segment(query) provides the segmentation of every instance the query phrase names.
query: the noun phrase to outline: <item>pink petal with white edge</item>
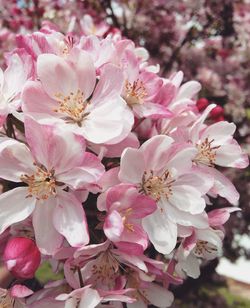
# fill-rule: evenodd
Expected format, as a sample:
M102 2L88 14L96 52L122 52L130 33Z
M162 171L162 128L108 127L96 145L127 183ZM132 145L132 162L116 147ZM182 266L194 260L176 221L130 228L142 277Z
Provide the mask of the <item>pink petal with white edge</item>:
M174 300L174 298L173 293L169 291L165 288L156 284L157 283L151 283L149 287L150 288L144 289L144 291L145 297L148 299L151 304L157 307L161 308L170 307L172 304Z
M41 163L50 170L53 168L57 174L64 172L82 164L84 160L85 142L84 137L77 136L72 133L65 131L58 130L53 126L40 124L29 117L26 117L25 122L25 133L27 141L31 148L33 154L36 158L39 163Z
M193 187L199 191L201 195L205 195L212 187L214 183L214 179L213 176L212 176L207 173L203 173L200 168L196 167L193 167L191 171L192 171L192 173L188 173L180 176L178 179L178 185L189 185Z
M93 308L97 307L100 302L101 302L101 298L99 294L96 290L90 288L86 288L81 296L81 299L79 304L79 308Z
M84 159L83 160L79 167L76 167L69 170L64 173L60 174L57 176L57 180L67 184L70 186L74 189L79 189L88 187L88 184L94 184L98 182L98 181L104 173L105 172L105 168L104 167L98 158L98 157L93 154L85 152L81 154ZM79 154L79 151L78 153L76 152L75 154Z
M0 142L0 177L7 180L15 182L21 182L20 177L25 174L30 174L34 172L34 164L33 166L34 159L30 151L26 145L22 143L15 140L6 138Z
M138 195L133 205L133 218L136 219L140 219L145 217L153 213L153 212L157 210L157 205L155 201L151 198L147 196L139 194Z
M113 187L108 190L107 193L106 201L107 205L107 209L108 211L117 210L118 208L119 211L124 210L132 206L136 201L138 194L136 187L130 184L121 184Z
M19 187L4 193L0 194L0 234L6 230L10 226L15 223L22 221L31 215L35 208L36 198L26 198L28 194L28 191L26 187Z
M162 118L169 118L174 115L165 107L159 104L146 102L143 104L139 105L139 104L134 106L133 109L133 110L138 117L141 118L145 117L146 118L157 118L155 119Z
M194 97L201 89L201 85L199 82L195 81L191 81L184 83L179 89L177 96L175 99L175 100L186 99L190 99L194 98Z
M166 167L167 162L169 159L169 151L171 148L173 141L173 139L167 136L163 135L158 135L153 137L148 140L141 146L140 150L143 154L146 168L145 170L153 170L160 171Z
M79 247L88 244L89 241L88 226L84 210L81 203L76 199L74 195L63 191L61 191L58 195L57 205L54 209L53 214L53 220L54 226L58 232L64 236L72 247Z
M200 137L200 131L201 131L204 124L204 122L211 111L217 105L213 104L210 104L204 111L198 119L192 126L190 130L190 138L194 145L195 144L198 142L198 141Z
M122 153L124 150L125 149L129 147L134 148L139 148L140 144L138 139L136 135L134 133L130 133L127 137L118 143L109 145L107 143L105 146L106 150L105 157L112 157L110 158L116 157L120 157Z
M119 178L122 182L133 183L137 184L141 182L143 174L146 168L143 154L140 150L131 148L126 148L128 149L125 149L121 156L120 171L118 175Z
M157 251L164 254L168 254L172 252L175 247L177 240L177 225L167 218L167 216L159 209L152 214L142 219L142 225L144 229L147 233L151 242L154 246Z
M230 217L230 214L236 211L241 211L241 209L236 207L229 207L225 208L217 209L211 211L208 213L209 225L213 227L214 226L221 226L225 223L227 222Z
M195 215L180 210L176 207L175 207L168 203L167 208L167 214L170 220L177 224L178 224L189 227L194 226L192 227L201 228L206 228L209 226L208 222L208 218L206 212L204 211L203 213Z
M212 192L210 193L217 195L217 194L226 199L233 205L237 205L239 200L239 194L236 189L232 182L219 171L216 169L203 166L202 169L206 172L210 174L214 177L214 185L210 191Z
M133 122L134 121L132 113L128 110L123 100L120 96L111 97L110 101L105 99L100 105L95 106L91 104L87 112L91 112L86 118L83 123L83 127L78 129L79 133L81 132L85 138L89 141L97 144L104 143L117 143L127 137L132 128Z
M121 235L120 240L117 246L121 248L123 243L125 245L124 246L122 250L128 253L130 253L133 246L134 246L133 253L134 255L138 255L143 254L143 251L147 248L148 244L148 238L146 233L140 225L132 222L132 230L127 228L125 224L123 233ZM127 222L130 223L130 222L131 221Z
M63 241L63 237L55 228L53 224L53 212L55 208L56 204L56 200L52 197L45 201L38 201L35 210L33 214L33 224L35 235L36 243L39 249L43 254L48 255L53 255L61 246Z
M192 159L194 159L197 153L197 149L193 147L188 147L178 151L169 161L167 164L167 169L171 172L174 177L176 176L180 176L180 175L188 172L191 171L192 165Z
M12 287L11 286L10 292L11 296L19 298L23 298L29 296L34 293L32 290L23 285L17 284Z
M215 164L222 166L228 167L241 168L239 169L246 168L249 164L249 160L248 155L243 153L241 148L236 141L229 144L225 144L221 146L216 151L216 157Z
M28 73L25 66L21 59L17 54L13 54L9 60L8 67L4 73L5 80L3 88L3 91L5 95L5 97L12 98L14 97L21 92L23 86L28 77Z
M106 216L103 228L104 232L108 239L109 239L112 241L119 241L121 235L124 229L124 227L121 215L116 211L114 210Z
M112 100L116 97L121 94L123 83L123 74L122 70L118 67L112 64L105 64L101 71L100 79L96 87L93 97L91 101L94 105L101 104L102 104L107 101Z
M232 138L232 136L234 133L236 129L236 125L234 123L230 123L225 121L220 121L209 126L203 131L201 135L201 139L203 140L207 138L210 140L214 140L213 143L213 145L220 146Z
M84 100L88 99L91 95L95 87L96 83L96 74L94 64L92 59L89 53L86 52L77 48L73 48L70 52L68 59L73 63L78 79L78 88L83 92Z
M27 81L22 92L22 109L25 114L29 114L36 118L39 116L39 118L45 118L52 117L58 118L60 114L54 111L58 108L59 104L46 93L43 88L41 83L36 81Z
M67 97L71 92L76 93L78 89L78 80L77 75L73 67L63 58L53 54L43 54L38 57L37 62L37 72L39 79L40 79L44 89L49 96L57 100L56 95L61 94Z

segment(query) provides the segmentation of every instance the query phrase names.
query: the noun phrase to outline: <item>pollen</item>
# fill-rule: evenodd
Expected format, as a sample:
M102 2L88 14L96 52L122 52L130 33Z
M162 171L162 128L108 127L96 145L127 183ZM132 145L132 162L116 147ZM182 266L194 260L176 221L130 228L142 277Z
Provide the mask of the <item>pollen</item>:
M60 93L59 93L54 96L58 99L59 106L57 109L53 110L58 113L62 113L64 116L64 120L68 123L76 123L79 127L80 125L81 128L83 119L89 114L85 112L86 106L87 108L88 102L84 99L84 95L82 91L78 90L77 91L76 93L70 92L70 94L66 96Z
M219 146L212 146L212 144L214 141L214 139L213 138L210 142L207 137L201 144L197 144L196 146L198 150L198 153L195 158L194 161L195 162L199 164L199 163L207 166L214 167L216 159L216 150L221 147Z
M0 307L3 308L10 308L14 307L14 302L15 302L14 298L13 298L7 293L2 296L0 296Z
M206 241L199 240L196 244L194 251L194 254L199 257L202 257L204 253L205 252L210 254L217 251L217 248L213 245L209 243Z
M147 92L144 84L141 80L137 79L137 80L132 83L131 83L127 81L126 82L125 86L126 94L124 98L129 106L132 107L133 105L142 104L144 99L147 95Z
M141 182L140 192L144 193L144 194L148 195L156 201L158 202L162 197L166 197L167 199L173 194L172 189L172 185L175 180L173 180L169 171L168 170L164 172L162 176L156 175L155 176L152 170L149 171L145 171L142 178L142 184Z
M45 200L49 198L51 196L56 194L56 182L54 174L54 170L47 171L45 167L44 166L35 164L36 168L37 168L35 173L31 175L29 175L25 174L20 177L21 181L27 184L28 186L28 193L27 198L35 196L37 200Z
M133 212L132 208L129 208L125 210L120 213L122 217L122 221L125 228L130 232L134 232L134 225L130 223L128 223L129 216L131 216Z

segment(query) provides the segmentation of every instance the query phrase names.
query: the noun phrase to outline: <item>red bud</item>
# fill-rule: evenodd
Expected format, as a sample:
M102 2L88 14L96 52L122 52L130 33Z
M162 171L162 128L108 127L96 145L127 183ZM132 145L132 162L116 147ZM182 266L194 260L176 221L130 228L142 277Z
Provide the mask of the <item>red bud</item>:
M224 120L224 109L220 106L216 106L215 108L211 110L210 115L210 116L213 120L218 121Z
M28 238L20 237L16 237L9 240L5 248L3 258L6 265L8 269L15 277L28 279L33 277L37 269L40 264L41 258L40 252L37 247L34 241Z
M201 98L197 100L196 105L199 111L200 112L201 112L206 109L206 108L209 104L209 101L205 98Z

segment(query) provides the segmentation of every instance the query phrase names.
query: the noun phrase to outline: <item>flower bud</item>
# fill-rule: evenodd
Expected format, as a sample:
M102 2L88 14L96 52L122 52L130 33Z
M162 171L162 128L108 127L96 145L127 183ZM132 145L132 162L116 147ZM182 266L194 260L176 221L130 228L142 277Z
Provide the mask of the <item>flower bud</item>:
M197 100L196 105L196 106L199 111L200 112L201 112L206 109L206 108L209 104L209 101L205 98L201 98Z
M217 122L218 121L223 121L224 119L224 111L223 107L219 106L217 106L211 110L210 115L213 120Z
M20 278L28 279L33 277L40 263L41 259L40 251L38 249L34 241L28 238L22 237L16 237L9 240L5 248L3 258L6 265L8 269L15 277Z

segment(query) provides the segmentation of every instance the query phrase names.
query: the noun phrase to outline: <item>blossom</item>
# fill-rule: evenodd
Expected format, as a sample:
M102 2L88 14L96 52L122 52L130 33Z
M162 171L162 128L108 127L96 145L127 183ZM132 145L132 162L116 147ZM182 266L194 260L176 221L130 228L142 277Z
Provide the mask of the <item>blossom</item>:
M25 113L30 115L42 123L57 125L64 129L83 136L89 141L95 143L117 143L125 138L129 133L133 124L133 118L126 108L126 104L120 96L123 79L122 73L118 67L110 64L105 65L101 72L100 79L96 86L96 75L93 62L89 54L74 47L66 60L54 54L43 54L38 57L37 64L37 73L41 82L31 82L26 84L23 93L23 109Z
M202 196L207 193L213 183L209 176L204 180L191 173L192 162L198 151L193 147L185 147L176 152L174 147L172 138L162 135L158 135L148 140L138 149L127 148L123 153L121 157L121 166L119 174L119 179L123 182L132 183L137 186L138 191L150 197L156 201L158 207L156 211L143 219L142 224L148 235L150 240L158 251L162 253L169 253L175 248L177 237L177 224L188 226L194 226L202 228L207 228L207 220L204 211L206 204Z
M28 185L25 187L19 187L9 191L0 195L1 219L1 233L12 224L23 220L33 213L33 223L37 245L42 252L51 254L61 245L64 235L72 246L77 246L88 243L89 239L85 214L81 204L73 194L64 190L64 188L69 187L73 189L77 189L85 187L91 189L91 185L95 183L102 174L104 170L97 157L89 153L84 153L85 147L85 141L81 138L74 135L68 132L61 133L52 126L40 125L32 120L27 118L25 122L26 136L30 149L24 144L14 140L8 139L4 139L0 144L0 153L1 177L14 182L22 182ZM46 221L46 234L50 236L51 241L47 241L44 235L44 225Z
M18 54L13 54L9 60L9 64L6 70L5 69L4 73L0 67L0 127L5 123L6 118L10 113L14 113L20 106L20 97L21 91L23 87L29 76L28 65L24 63Z
M111 188L107 193L106 198L106 208L107 214L105 218L103 229L106 236L118 247L123 251L129 253L133 246L133 255L142 254L145 249L147 248L148 242L147 236L141 225L141 220L152 213L156 210L156 204L151 198L142 195L138 193L136 188L131 185L121 184Z

